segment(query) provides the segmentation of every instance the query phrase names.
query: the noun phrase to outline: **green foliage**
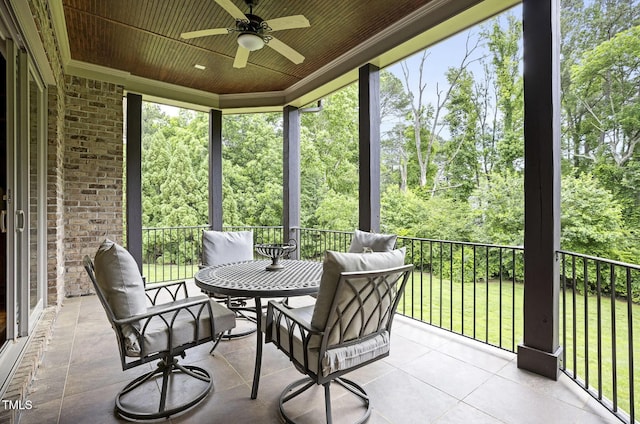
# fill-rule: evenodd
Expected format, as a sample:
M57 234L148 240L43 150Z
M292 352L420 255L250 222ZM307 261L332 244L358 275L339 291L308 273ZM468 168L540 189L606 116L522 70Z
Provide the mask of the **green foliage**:
M496 244L521 246L524 242L524 191L522 175L514 172L506 172L502 173L493 173L491 180L483 181L479 188L475 190L471 198L472 207L476 224L477 222L475 237L477 241Z
M263 226L282 225L282 114L246 114L224 116L223 123L223 198L223 217L225 225L240 225Z
M580 100L586 105L589 112L585 118L586 122L582 130L587 134L592 133L604 141L601 145L601 153L613 158L621 166L630 158L634 147L640 140L640 99L637 94L640 83L640 26L635 26L627 30L621 32L584 53L580 62L571 68L571 78L576 88L575 92Z
M310 114L303 114L301 136L301 179L302 183L301 206L303 226L337 229L352 229L357 227L358 187L358 120L357 85L350 85L326 98L321 112Z
M520 42L522 31L522 25L513 14L507 14L507 23L504 28L495 20L489 29L484 30L484 36L487 40L487 44L492 58L492 72L496 75L497 95L497 107L502 116L501 125L497 128L501 133L497 145L499 163L503 169L514 170L518 169L524 156L524 146L522 142L523 134L523 81L520 67L521 61Z
M450 188L447 194L460 201L466 201L479 182L479 153L477 139L478 112L473 95L473 75L466 70L458 79L458 83L452 92L451 99L445 120L448 125L450 133L450 139L443 143L443 149L448 159L446 169L447 182Z
M337 193L330 189L322 200L315 214L319 228L326 228L334 230L351 231L358 226L358 201L357 197Z
M468 241L470 238L472 225L469 219L470 215L467 203L444 197L437 197L425 200L412 191L400 192L389 187L383 194L381 201L383 231L400 235L435 239Z
M613 258L613 248L623 239L621 207L610 192L604 188L591 175L584 174L577 176L570 176L563 178L562 191L561 245L563 249L607 258Z
M155 104L143 103L142 171L142 218L144 227L178 227L202 225L207 222L208 206L207 169L208 165L207 142L208 118L206 114L183 110L177 116L169 117ZM152 239L143 239L143 254L147 261L156 262L193 263L194 259L192 248L196 236L182 232L168 232ZM162 251L156 251L159 245L163 247Z

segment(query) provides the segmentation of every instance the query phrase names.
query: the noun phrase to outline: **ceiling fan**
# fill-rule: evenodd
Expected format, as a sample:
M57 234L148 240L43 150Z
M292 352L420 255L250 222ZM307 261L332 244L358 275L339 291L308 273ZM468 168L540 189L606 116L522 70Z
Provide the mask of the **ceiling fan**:
M234 28L217 28L186 32L179 35L184 39L190 39L207 36L238 33L237 39L238 45L233 65L234 68L244 68L247 63L249 52L261 49L267 45L294 63L299 64L304 61L304 56L286 44L271 35L271 32L282 30L309 27L309 21L302 15L295 15L277 18L266 21L253 14L253 7L257 6L258 0L244 0L249 8L249 13L245 14L230 0L214 0L236 20Z

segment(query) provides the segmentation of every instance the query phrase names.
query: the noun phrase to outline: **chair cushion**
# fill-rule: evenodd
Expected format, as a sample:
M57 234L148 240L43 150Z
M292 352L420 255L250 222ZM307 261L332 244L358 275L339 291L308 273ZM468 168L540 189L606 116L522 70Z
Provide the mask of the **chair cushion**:
M142 336L142 349L145 356L153 353L175 349L186 344L197 342L211 337L213 328L213 335L235 328L235 314L231 311L206 296L199 296L182 299L170 303L174 306L200 299L209 299L213 320L209 315L209 309L205 306L197 305L187 308L191 313L184 310L179 313L173 322L175 312L160 313L158 316L151 318L146 326L140 329ZM159 312L167 306L162 304L148 308L149 313ZM130 349L126 352L128 356L140 356L141 350L139 346L138 349Z
M114 315L118 319L126 318L147 312L144 283L137 264L127 249L106 238L99 248L95 256L95 274L97 283ZM124 326L122 330L128 348L136 343L136 332L132 326Z
M367 271L380 270L397 267L404 265L405 253L405 248L389 251L387 252L355 253L343 253L331 251L326 251L323 266L323 272L311 323L312 327L320 330L324 330L327 322L327 318L332 304L340 277L341 272L360 271Z
M218 265L249 260L253 260L253 235L252 231L225 232L219 231L203 231L203 265L208 266Z
M355 230L348 252L353 253L362 253L366 251L385 252L393 250L398 236L390 234L381 234L373 233L357 230Z
M327 376L335 372L351 368L381 356L386 356L390 349L390 339L388 331L384 332L355 344L329 349L325 352L320 365L322 376ZM278 325L274 322L272 329L272 336L274 340L279 340L280 349L304 366L304 353L301 333L297 330L290 333L284 320ZM318 346L320 342L319 336L312 336L309 343L307 368L312 372L318 375L318 357L319 349L313 345ZM313 305L289 310L294 320L309 325L313 312Z
M390 339L388 331L384 331L374 337L366 339L361 342L355 344L327 350L322 360L322 375L327 376L335 372L351 368L376 358L388 355L390 348Z

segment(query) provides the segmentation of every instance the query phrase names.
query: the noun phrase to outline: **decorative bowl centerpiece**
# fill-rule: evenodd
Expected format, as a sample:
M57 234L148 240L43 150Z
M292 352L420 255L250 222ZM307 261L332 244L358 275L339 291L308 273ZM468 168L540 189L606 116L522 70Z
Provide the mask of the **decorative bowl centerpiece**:
M257 253L263 256L268 257L272 260L272 263L266 267L266 271L273 271L280 270L284 268L283 264L279 263L280 258L296 250L297 246L294 240L290 240L289 243L281 244L270 244L266 243L256 244L255 249Z

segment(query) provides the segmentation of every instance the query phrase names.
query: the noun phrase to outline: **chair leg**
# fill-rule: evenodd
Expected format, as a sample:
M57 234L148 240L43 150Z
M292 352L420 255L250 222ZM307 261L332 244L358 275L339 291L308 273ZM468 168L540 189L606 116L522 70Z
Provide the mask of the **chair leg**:
M162 368L162 382L160 399L159 406L159 412L165 411L166 407L166 398L167 394L169 377L173 367L177 362L174 357L171 364L164 363L160 368Z
M216 348L222 339L223 335L221 332L213 341L213 346L210 351L210 355L214 355L213 354Z
M122 417L129 420L155 420L161 418L166 418L184 411L194 406L204 399L211 391L213 387L213 382L208 372L202 368L190 365L181 365L174 357L167 357L160 361L156 369L135 379L128 384L116 395L115 404L116 413ZM203 389L188 400L180 404L167 409L167 398L170 378L176 373L181 373L204 382ZM148 394L134 393L134 391L148 382L155 384L155 379L161 376L162 380L161 390L157 410L138 410L125 406L124 397L129 394L133 399L140 398Z
M330 391L330 387L331 381L329 381L322 386L324 386L325 408L326 420L327 424L332 424L331 400Z
M242 305L238 306L233 305L231 297L226 297L224 302L226 307L235 313L237 319L242 319L255 324L257 318L250 315L255 312L254 308ZM221 334L219 338L214 341L214 345L210 351L212 355L221 340L230 340L251 335L257 331L257 327L252 327L247 330L241 331L234 331L231 329ZM257 312L255 316L259 316Z

